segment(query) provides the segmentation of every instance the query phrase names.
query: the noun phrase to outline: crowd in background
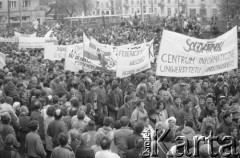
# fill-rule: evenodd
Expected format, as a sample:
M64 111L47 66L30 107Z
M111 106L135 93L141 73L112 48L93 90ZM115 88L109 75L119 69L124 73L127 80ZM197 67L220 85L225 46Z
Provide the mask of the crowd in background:
M17 158L21 157L38 158L122 158L143 158L143 152L145 132L151 137L150 150L160 158L165 158L169 148L173 155L183 152L184 148L175 148L174 145L180 144L183 140L174 141L177 136L185 136L186 146L191 152L194 147L193 136L200 135L207 136L211 134L220 139L211 146L212 151L218 151L219 147L227 142L221 140L224 136L232 136L235 147L239 150L240 108L240 92L239 75L237 70L205 77L191 78L180 78L160 77L155 75L155 65L150 69L123 79L115 78L115 72L109 71L101 71L85 72L81 70L77 74L69 71L64 71L64 60L54 62L43 59L43 49L24 49L18 50L18 44L12 43L1 43L0 51L8 55L5 67L0 70L0 114L1 118L0 131L0 157L7 158ZM162 30L166 29L193 36L200 37L202 31L200 23L193 19L180 21L172 19L166 19L164 26L152 26L148 25L130 26L126 24L116 25L105 28L95 28L89 29L71 28L67 25L61 24L53 28L53 34L58 40L58 45L64 45L83 42L83 31L101 43L119 45L133 43L137 44L154 39L154 52L158 53ZM37 31L37 36L44 36L51 27L39 26L37 30L30 29L16 30L22 33L30 34ZM209 157L207 141L199 143L199 155L194 157ZM14 37L14 28L1 33L2 37ZM171 128L164 140L156 139ZM225 150L230 151L231 147Z

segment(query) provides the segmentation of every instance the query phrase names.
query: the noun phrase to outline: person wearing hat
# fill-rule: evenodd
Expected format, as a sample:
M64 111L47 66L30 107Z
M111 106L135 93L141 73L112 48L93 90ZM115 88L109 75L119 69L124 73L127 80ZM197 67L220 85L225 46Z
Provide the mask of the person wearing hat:
M224 80L223 76L219 76L218 75L217 82L214 87L214 92L215 96L217 99L216 103L217 102L218 104L218 99L221 94L224 94L224 86L228 86L228 84L224 82Z
M209 116L203 119L203 121L201 127L201 134L204 136L209 136L210 132L215 135L217 127L219 126L219 121L217 117L218 116L218 112L216 107L214 106L213 106L209 108Z
M15 136L11 134L8 134L5 139L5 144L4 149L3 147L0 151L0 157L3 158L20 158L20 156L17 150L17 149L14 148L14 143L15 145L16 140Z

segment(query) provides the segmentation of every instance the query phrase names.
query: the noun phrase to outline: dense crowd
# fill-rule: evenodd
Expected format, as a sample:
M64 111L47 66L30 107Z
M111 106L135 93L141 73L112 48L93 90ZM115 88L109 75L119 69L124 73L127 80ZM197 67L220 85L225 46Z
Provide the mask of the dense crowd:
M43 49L26 49L18 50L18 44L10 43L1 43L1 52L7 54L6 66L0 70L0 114L1 118L0 131L0 158L17 158L21 157L38 158L131 158L142 158L146 152L143 138L150 137L151 142L149 146L152 154L161 158L165 158L169 150L174 155L182 153L186 147L191 151L195 148L199 149L199 155L191 156L183 155L187 157L210 157L208 141L201 141L196 148L193 137L197 135L207 136L212 135L211 139L218 137L210 148L215 152L226 142L221 139L225 136L232 136L235 147L239 150L240 108L240 92L239 75L237 70L211 76L192 78L182 78L160 77L155 75L155 66L148 70L123 79L115 78L115 72L109 71L98 71L73 73L69 71L64 71L64 60L54 62L43 59ZM122 45L132 43L141 43L154 39L154 49L157 54L163 28L191 35L192 30L197 37L201 34L200 23L195 20L191 20L180 22L166 20L165 26L140 26L136 27L124 25L116 25L106 28L88 29L71 28L63 24L53 28L53 35L58 38L58 44L63 45L83 42L83 32L104 44ZM38 36L44 36L51 27L39 26L37 30L29 29L16 31L29 34L36 30ZM14 36L14 29L1 33L2 37L9 37ZM183 141L187 142L184 147L178 148L174 145L183 144ZM185 140L175 140L180 136L184 136ZM162 134L166 134L165 139L159 139ZM232 151L229 146L225 151Z

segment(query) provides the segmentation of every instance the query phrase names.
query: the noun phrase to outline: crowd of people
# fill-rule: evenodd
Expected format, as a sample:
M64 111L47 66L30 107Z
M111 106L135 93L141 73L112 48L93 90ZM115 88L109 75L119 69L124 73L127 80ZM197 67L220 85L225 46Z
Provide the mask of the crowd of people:
M43 49L18 49L18 43L1 43L0 51L6 54L6 66L0 69L0 114L1 118L0 131L0 158L17 158L21 157L38 158L139 158L154 156L165 158L170 150L173 155L181 154L187 147L191 152L195 147L193 137L197 135L218 137L210 148L214 151L218 151L219 147L227 142L221 140L225 136L232 136L235 147L239 148L240 110L240 92L239 75L237 70L205 77L191 78L182 78L160 77L155 75L155 65L150 69L123 79L115 78L115 72L110 71L98 72L100 71L86 72L80 70L78 74L70 71L64 71L64 60L54 62L43 59ZM148 26L131 27L123 25L115 25L107 28L87 29L71 28L63 24L53 29L53 35L57 38L60 45L79 43L83 41L83 30L88 36L92 36L101 43L119 45L133 43L140 43L154 39L154 50L157 55L163 27L157 26ZM202 141L199 145L199 154L194 157L210 157L208 150L210 145L207 141ZM29 34L37 30L37 36L43 36L51 27L40 26L35 30L22 30L18 32ZM14 35L13 29L1 33L2 37L10 37ZM147 154L145 141L147 135L150 139L149 150L151 154ZM183 148L175 148L184 141L188 142ZM185 27L180 28L188 32L190 26L186 23ZM164 139L157 139L166 132L168 132ZM175 140L180 136L184 136L185 140ZM179 31L179 27L174 27L174 31ZM193 156L184 154L185 158ZM231 151L230 147L225 151Z

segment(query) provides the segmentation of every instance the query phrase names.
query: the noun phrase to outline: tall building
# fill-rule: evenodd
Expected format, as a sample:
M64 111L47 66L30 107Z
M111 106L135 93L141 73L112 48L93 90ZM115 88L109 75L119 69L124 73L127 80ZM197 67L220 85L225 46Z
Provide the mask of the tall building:
M92 15L112 15L116 14L115 11L116 10L115 5L115 1L120 1L118 0L95 0L93 3L95 9L92 10Z
M20 23L20 13L22 13L22 21L23 23L27 23L35 21L39 21L39 23L42 23L44 21L45 17L45 11L42 11L40 8L40 0L9 0L9 7L8 4L8 0L0 0L0 24L2 25L6 25L8 22L8 6L10 10L10 20L11 24L15 24Z
M162 17L170 16L174 16L180 12L184 14L182 15L189 16L197 16L207 18L216 17L219 15L218 4L217 4L219 0L121 0L122 2L122 14L140 14L142 9L144 13L150 14L154 14L158 15Z

